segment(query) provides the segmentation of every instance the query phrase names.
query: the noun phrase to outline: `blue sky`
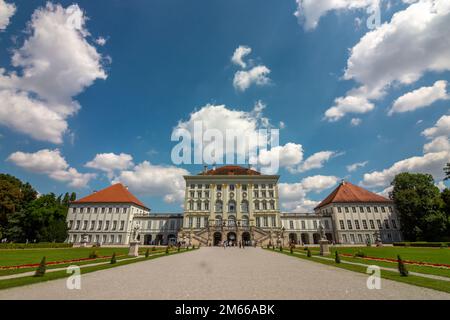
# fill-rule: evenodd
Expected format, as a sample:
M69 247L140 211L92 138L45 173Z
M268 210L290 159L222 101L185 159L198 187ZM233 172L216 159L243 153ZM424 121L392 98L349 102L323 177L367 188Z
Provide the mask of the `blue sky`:
M394 174L403 171L433 173L437 184L442 180L442 168L449 159L447 114L449 103L446 82L450 80L450 47L447 36L438 32L431 37L432 29L449 25L449 8L440 0L403 1L399 0L381 1L381 27L372 31L366 27L367 9L374 0L360 1L359 5L335 8L323 1L323 7L313 7L310 1L162 1L75 1L58 1L46 7L46 1L0 0L0 69L6 69L0 76L0 170L30 182L41 193L75 191L81 196L107 186L113 181L122 181L155 211L180 211L179 175L187 172L196 173L202 169L200 165L185 165L176 169L169 154L176 143L170 141L172 130L181 122L188 123L192 114L213 106L223 105L225 109L212 109L238 117L245 111L247 119L258 102L264 104L263 114L276 128L285 123L280 130L280 145L302 158L287 159L288 164L280 169L283 210L308 211L343 178L377 192L385 190ZM38 131L51 122L42 117L22 127L21 114L23 105L15 104L17 95L26 96L30 108L40 107L56 111L68 128L37 137L29 128ZM260 84L253 82L243 91L232 84L237 71L249 72L255 66L264 66L270 70L267 83ZM103 153L122 155L123 162L107 172L86 164ZM431 22L425 32L393 20L393 14L408 16L413 19L427 18L426 8ZM247 65L244 69L230 60L238 46L250 47L252 52L243 58ZM53 30L60 27L62 32L52 40L37 38L26 48L26 44L37 31ZM71 60L86 58L94 65L77 68L77 77L65 71ZM46 76L34 75L27 79L24 70L35 70L42 56L48 65ZM414 110L387 114L397 99L411 92L410 97L399 102ZM370 32L388 36L373 51L367 49L372 40L366 35ZM2 28L2 11L6 3L16 8ZM63 29L70 18L85 22L80 30ZM68 87L78 80L82 84L66 90L51 85L61 76ZM326 116L326 112L334 106L345 112L339 119ZM356 104L335 102L338 97L357 96ZM375 94L353 94L351 90L363 86ZM42 12L24 33L36 9ZM86 57L76 56L79 45L86 51ZM382 57L395 47L399 52L392 57ZM70 116L54 106L69 106ZM347 165L362 163L356 170L349 172ZM14 65L11 59L16 52L22 53ZM418 50L422 47L423 56L416 55L412 47ZM439 7L438 14L432 14L432 6ZM308 158L320 152L329 152L321 154L307 162ZM428 45L436 44L433 54ZM434 142L425 152L424 145ZM11 80L14 71L19 80ZM299 169L306 162L313 165ZM352 75L344 79L347 70ZM415 11L413 6L424 6ZM313 28L309 22L318 22Z

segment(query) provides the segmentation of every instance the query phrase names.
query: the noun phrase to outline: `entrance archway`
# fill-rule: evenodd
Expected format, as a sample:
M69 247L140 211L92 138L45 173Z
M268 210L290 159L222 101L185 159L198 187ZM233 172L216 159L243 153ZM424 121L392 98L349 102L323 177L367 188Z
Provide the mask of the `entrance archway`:
M163 236L162 234L158 234L155 239L155 245L162 245L163 243Z
M243 232L242 235L242 244L246 246L250 246L251 244L251 238L249 232Z
M290 233L289 236L289 243L293 244L297 244L297 234L295 233Z
M313 238L314 244L318 244L320 239L320 235L318 233L314 233L313 236Z
M229 232L227 235L227 241L229 245L235 245L237 239L236 234L235 232Z
M144 238L144 244L146 245L150 245L152 240L152 235L145 235Z
M302 233L301 236L301 240L303 244L309 244L309 235L306 233Z
M222 238L222 234L219 232L215 232L213 236L214 246L219 246L221 244Z

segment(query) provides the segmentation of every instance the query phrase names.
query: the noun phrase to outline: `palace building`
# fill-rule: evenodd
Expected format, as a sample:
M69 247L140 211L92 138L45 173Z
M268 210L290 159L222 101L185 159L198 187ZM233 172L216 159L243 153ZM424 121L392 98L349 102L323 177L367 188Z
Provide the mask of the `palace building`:
M239 166L224 166L219 168L205 169L197 175L184 176L186 184L185 189L184 212L179 214L153 213L122 184L116 184L71 203L67 217L69 232L68 241L75 244L128 245L134 227L138 224L140 244L149 245L163 245L180 243L208 246L219 245L226 241L231 244L243 243L249 245L287 244L292 243L297 245L318 244L320 239L320 227L329 241L338 244L364 244L369 241L373 244L378 238L387 243L401 240L400 223L392 201L348 182L344 181L314 209L314 213L280 213L278 183L279 175L264 175L257 171Z

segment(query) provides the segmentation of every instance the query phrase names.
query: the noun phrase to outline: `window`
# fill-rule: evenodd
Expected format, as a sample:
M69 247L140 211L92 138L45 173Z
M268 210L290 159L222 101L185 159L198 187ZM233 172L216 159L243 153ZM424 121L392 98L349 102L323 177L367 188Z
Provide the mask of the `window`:
M194 203L195 202L191 201L189 203L189 210L194 210Z
M381 229L382 229L381 220L378 219L376 220L378 228Z
M189 228L192 228L193 224L193 217L189 217Z
M352 230L352 224L351 220L347 220L347 225L349 230Z
M341 207L337 207L338 211L338 213L342 213L342 211Z
M193 191L190 192L190 197L193 198L195 197L195 192Z
M90 213L90 208L88 207L86 211L86 213Z
M91 221L91 223L90 230L94 230L95 226L95 221Z
M276 227L276 220L275 216L272 216L271 218L272 226L275 227Z
M392 219L392 225L394 229L398 229L397 228L396 220Z
M202 184L198 184L197 188L200 189L202 189Z
M123 208L123 212L124 214L127 213L127 208Z
M210 196L210 195L209 191L205 191L204 196L205 194L205 198L209 198Z
M73 224L73 220L70 220L68 226L69 229L72 229Z
M362 234L358 234L358 241L359 243L363 243L363 239Z
M387 207L389 208L389 212L392 213L393 212L393 208L390 206L391 207Z
M81 221L77 220L76 223L76 225L75 230L79 230Z
M370 207L366 207L367 212L370 213L371 213L371 208Z
M83 213L84 209L85 208L80 208L80 213Z
M85 220L83 222L83 229L81 230L86 230L87 228L88 222L89 221Z
M236 202L234 200L230 200L228 204L228 212L232 213L236 213Z
M356 213L356 207L352 207L352 212L355 213Z
M364 229L368 229L367 221L366 220L362 220L363 227Z
M264 216L264 227L268 227L268 217L266 216Z
M77 235L73 235L73 241L71 242L75 243L77 239Z
M197 191L197 197L200 198L202 197L202 191Z
M274 201L270 201L270 208L271 210L275 210L275 202Z
M122 241L122 235L118 235L118 238L117 243L121 243Z
M374 221L373 220L369 220L370 226L371 229L375 229Z
M305 230L306 229L306 225L304 220L302 220L301 223L302 229Z
M343 234L342 237L343 243L347 243L348 242L347 237L347 235Z
M247 191L247 186L245 183L243 186L242 184L242 189L243 191Z
M230 184L229 187L230 191L234 191L235 189L235 185L234 184Z
M217 200L215 204L215 211L218 212L223 212L223 206L222 201L218 200Z
M358 231L360 228L359 220L355 220L355 226Z
M316 229L317 229L317 222L315 219L313 222L313 228Z
M247 213L248 211L248 202L247 200L243 200L241 203L241 211Z
M273 184L269 184L269 189L273 189Z
M102 225L103 221L98 221L97 230L101 230L102 229Z
M94 214L97 214L98 210L98 209L96 206L94 209Z
M263 183L261 186L262 189L265 189L266 187L265 183L264 185Z
M267 210L267 202L265 201L262 202L263 208L263 210Z
M120 230L124 230L124 225L125 221L121 221L120 224Z
M267 197L266 191L264 189L262 192L262 197L265 198Z
M194 184L190 184L190 189L194 189L195 187L195 185Z
M107 239L107 237L108 236L104 235L102 237L102 243L106 243Z
M196 228L199 229L201 225L201 217L197 217L196 222Z
M209 211L210 210L209 207L209 201L206 201L204 204L204 210Z
M114 239L115 239L114 235L111 235L110 238L110 243L114 243Z
M205 189L210 189L210 185L209 184L205 184Z
M274 197L274 192L273 191L269 191L269 197L272 198Z
M108 213L112 213L112 210L114 209L110 208L109 207Z
M329 229L329 221L328 220L324 220L326 230L327 229Z
M290 229L294 229L294 222L293 221L289 221L290 227Z
M101 213L105 213L106 209L107 208L103 207L102 206Z
M95 237L95 242L98 243L99 243L100 237L101 236L97 235Z
M114 232L117 228L117 221L113 221L113 225L112 229Z
M339 220L340 225L340 229L342 230L346 230L345 229L344 221L343 220Z
M378 213L378 207L374 207L374 212L377 213Z
M390 229L389 222L386 218L384 221L384 224L386 229Z
M345 207L345 212L348 213L349 213L349 208L347 207Z
M355 243L355 235L354 234L350 234L350 238L352 243Z
M221 191L222 189L222 185L217 185L217 191Z
M254 189L258 189L258 184L254 184Z
M254 191L254 197L257 198L258 198L258 191Z
M105 224L105 231L109 230L109 227L110 221L106 221Z
M201 202L199 199L196 204L197 206L197 210L200 211L202 206L201 207Z
M260 210L260 205L258 201L255 201L254 206L255 206L255 210Z
M364 208L361 206L360 205L359 209L362 214L364 212Z
M382 214L383 213L385 213L386 212L385 207L381 207Z

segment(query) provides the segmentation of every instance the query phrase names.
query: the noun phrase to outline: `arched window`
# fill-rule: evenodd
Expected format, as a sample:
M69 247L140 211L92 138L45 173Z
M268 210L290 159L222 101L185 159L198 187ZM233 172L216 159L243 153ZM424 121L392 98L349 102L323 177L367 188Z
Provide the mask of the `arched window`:
M260 210L260 205L259 201L255 201L254 204L255 210Z
M228 212L232 213L236 213L236 202L234 200L230 200L228 203Z
M217 200L215 204L215 211L218 212L223 212L223 204L221 200Z
M245 213L249 212L248 211L248 202L247 200L243 200L241 203L241 211Z
M242 218L242 226L245 226L243 227L249 226L249 219L247 215L243 215Z
M222 217L220 215L216 215L215 220L215 225L217 226L221 226L222 224Z
M236 217L234 216L229 216L228 219L228 225L231 226L235 226L236 224Z

